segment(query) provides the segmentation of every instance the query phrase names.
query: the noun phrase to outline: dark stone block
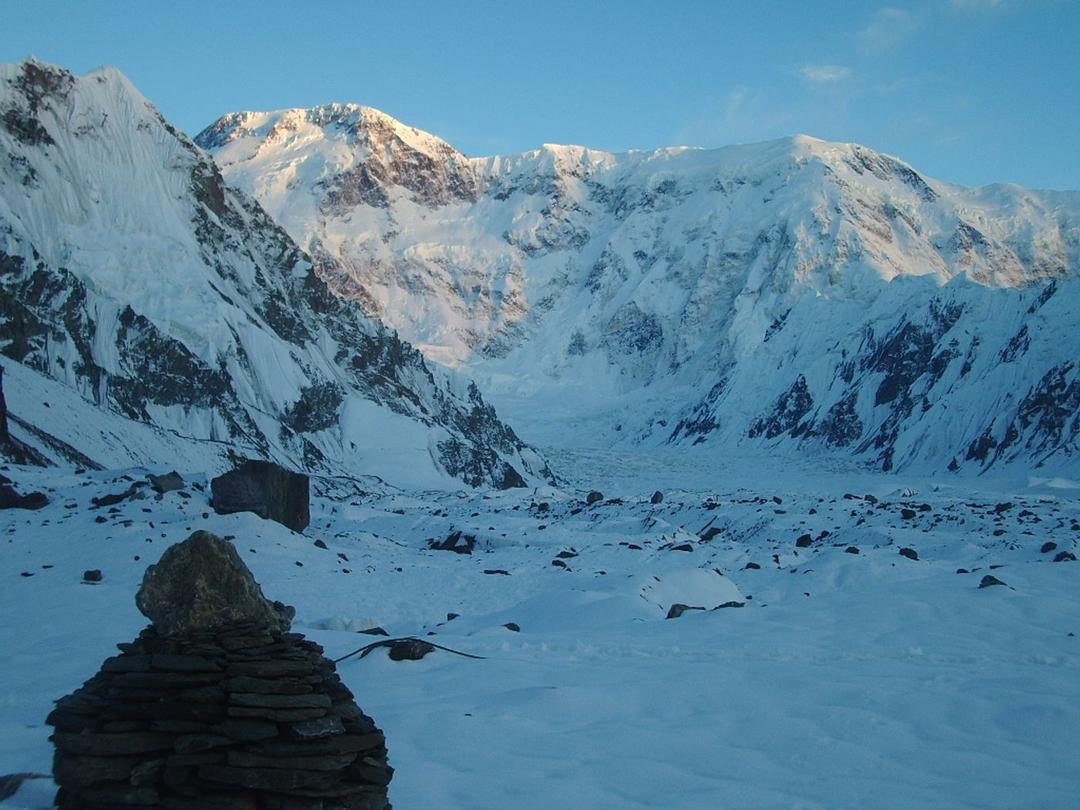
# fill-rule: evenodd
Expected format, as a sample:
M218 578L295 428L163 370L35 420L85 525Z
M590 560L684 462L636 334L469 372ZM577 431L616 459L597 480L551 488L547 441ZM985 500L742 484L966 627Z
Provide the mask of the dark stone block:
M246 706L276 709L329 709L332 704L328 695L315 693L303 694L286 694L248 693L234 692L229 695L230 706Z
M305 475L290 471L270 462L249 460L230 472L211 480L212 504L218 514L228 514L251 511L265 519L273 520L301 533L307 526L310 519L309 504L309 478Z
M406 640L396 641L389 644L389 658L394 661L413 660L419 660L431 652L435 651L435 647L429 643L418 639L404 639Z
M227 752L227 761L230 766L253 768L294 769L316 771L339 771L357 760L357 752L326 753L314 755L268 756L250 751L234 749Z
M260 720L229 718L219 724L212 726L210 730L214 733L221 734L239 742L255 742L275 738L279 733L279 727L274 723Z
M297 722L305 720L316 719L326 716L326 709L279 709L256 707L230 706L227 711L228 716L239 718L249 718L264 719L282 723Z
M127 781L140 760L131 756L122 757L110 756L84 756L73 756L57 757L54 767L54 777L58 783L81 787L102 783Z
M231 744L234 742L230 737L212 734L192 734L177 737L173 745L173 750L178 754L189 754L200 753Z
M341 718L334 715L292 723L285 728L284 732L287 738L302 740L317 739L345 733L345 727Z
M161 494L182 489L184 486L184 480L177 472L172 471L168 473L160 476L151 474L147 476L151 486L156 492Z
M472 535L464 535L461 531L456 531L451 533L442 542L433 540L429 541L429 547L433 550L440 550L451 551L461 554L471 554L475 548L478 539Z
M319 772L296 769L256 768L246 768L223 765L205 765L198 769L198 776L209 781L240 788L286 792L299 789L322 789L331 788L340 783L340 775L330 772Z
M150 663L151 669L179 673L213 673L222 672L222 666L216 662L202 656L171 654L154 654L151 658Z
M173 736L155 732L136 732L111 734L95 733L72 734L65 732L55 732L52 738L58 748L68 754L91 756L121 756L171 750L173 746Z
M665 619L673 619L678 618L688 611L704 611L706 608L699 606L690 606L680 603L676 603L671 605Z
M246 676L237 676L230 679L227 683L227 688L232 692L280 695L291 695L306 694L313 691L313 686L305 681L293 678L279 678L271 679Z

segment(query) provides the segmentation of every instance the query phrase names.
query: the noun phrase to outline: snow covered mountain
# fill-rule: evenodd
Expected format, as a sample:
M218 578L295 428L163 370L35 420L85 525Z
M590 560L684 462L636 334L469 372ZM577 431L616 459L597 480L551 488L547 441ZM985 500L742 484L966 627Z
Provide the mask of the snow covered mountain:
M197 136L231 182L254 195L297 241L325 265L329 285L383 319L435 361L466 369L515 421L555 444L742 446L783 453L838 454L886 470L909 466L980 470L1002 461L1057 464L1078 452L1080 397L1080 192L1034 192L1010 185L969 189L925 178L907 164L859 145L829 143L805 137L713 150L682 148L615 154L558 145L506 157L468 158L446 143L368 107L335 104L309 109L228 114Z
M52 457L111 466L179 463L202 470L233 454L269 458L316 473L379 476L423 484L459 483L504 487L551 477L542 459L501 422L474 385L428 363L395 333L328 291L318 267L254 200L226 184L212 161L112 68L80 76L33 60L0 69L0 349L4 357L13 437Z

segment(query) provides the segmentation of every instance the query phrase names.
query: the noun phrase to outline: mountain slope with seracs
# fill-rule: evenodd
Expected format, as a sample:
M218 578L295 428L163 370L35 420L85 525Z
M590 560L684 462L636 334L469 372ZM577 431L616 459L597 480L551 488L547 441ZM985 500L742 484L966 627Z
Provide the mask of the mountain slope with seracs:
M542 460L500 421L474 385L431 365L390 330L331 293L321 279L318 267L255 201L225 183L213 162L112 68L79 77L33 60L0 71L0 353L27 369L7 378L41 388L35 373L64 384L89 404L141 424L163 438L156 445L140 427L140 450L127 445L110 420L92 443L104 464L169 462L179 441L190 449L179 455L188 466L199 452L213 464L233 455L267 457L316 473L381 475L392 480L446 485L456 478L471 485L510 486L550 476ZM11 410L23 439L67 430L77 447L78 429L28 402ZM87 416L86 423L95 426L103 417Z
M551 441L760 447L783 452L837 453L887 470L910 464L980 470L996 462L1059 463L1078 452L1080 393L1080 281L1080 194L998 186L969 189L925 178L906 163L858 145L829 143L804 136L714 150L680 148L618 154L558 145L506 157L467 158L444 142L367 107L331 105L315 109L225 115L196 139L213 154L229 180L253 194L304 247L325 260L330 285L390 322L434 360L467 368L505 408L539 432L552 419Z

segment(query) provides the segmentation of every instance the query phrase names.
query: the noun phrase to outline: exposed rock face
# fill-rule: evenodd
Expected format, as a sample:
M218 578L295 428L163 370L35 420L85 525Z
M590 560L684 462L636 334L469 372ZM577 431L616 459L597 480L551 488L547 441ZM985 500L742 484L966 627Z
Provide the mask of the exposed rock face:
M225 183L214 163L113 68L81 77L31 60L19 66L0 66L0 264L0 355L75 390L90 408L165 430L211 464L233 452L252 458L275 458L297 469L355 476L409 470L467 478L475 486L503 486L516 479L552 478L549 470L462 378L432 366L382 323L364 316L355 304L335 297L324 282L321 260L304 252L254 200ZM165 462L172 439L149 451L116 447L133 464ZM387 421L406 442L400 446L406 464L377 452ZM412 161L398 159L396 171L409 172ZM17 413L32 422L36 414Z
M248 460L232 471L211 480L214 510L220 514L227 514L250 511L265 519L273 520L301 533L309 524L309 481L308 476L290 471L270 462Z
M290 620L285 611L267 600L242 559L230 543L208 532L198 530L186 540L169 548L158 563L149 567L136 597L138 609L151 620L160 635L211 631L218 627L234 623L249 623L284 632L289 629Z
M1080 194L993 186L971 190L923 177L912 166L859 145L828 143L804 136L712 150L677 148L614 154L577 146L546 146L523 154L467 159L436 138L369 112L341 124L318 109L227 115L195 139L213 153L226 178L254 194L301 245L318 245L331 287L382 317L432 358L473 373L486 391L524 400L568 402L563 430L551 432L568 446L745 445L855 458L884 471L925 464L978 470L1004 462L1072 464L1080 449L1077 301L1080 295ZM609 418L581 420L572 403L591 401L600 391L611 406ZM521 426L548 429L554 413L521 408ZM408 175L388 169L403 157L402 139L427 159L410 159ZM467 194L445 194L446 181L471 169ZM363 177L363 194L331 194Z
M392 776L382 732L358 707L318 645L287 631L288 622L262 595L258 585L227 542L199 531L149 569L138 598L139 607L156 621L132 643L119 645L122 654L106 660L100 671L73 694L61 699L47 720L55 729L54 779L60 784L56 805L64 810L134 807L146 808L242 810L389 810L387 788ZM178 580L171 585L161 581L167 576Z

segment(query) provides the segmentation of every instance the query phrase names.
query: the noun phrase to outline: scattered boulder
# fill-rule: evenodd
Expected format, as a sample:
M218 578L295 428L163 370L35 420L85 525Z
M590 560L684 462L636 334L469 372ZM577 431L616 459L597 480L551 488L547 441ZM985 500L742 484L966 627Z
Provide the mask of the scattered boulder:
M160 476L152 474L147 476L151 486L155 492L162 494L183 489L184 485L184 480L175 470Z
M899 550L899 554L904 557L915 561L919 560L919 556L916 550L908 547L904 547Z
M978 587L979 589L995 586L1004 586L1007 584L995 576L987 574L983 576Z
M908 508L901 508L901 517L906 520L910 520L915 518L917 516L917 512L915 510Z
M24 772L19 773L0 775L0 801L3 801L16 794L24 782L33 779L51 779L50 775L35 773Z
M811 546L813 541L812 534L806 533L797 538L796 543L795 542L796 547L803 548Z
M745 607L745 602L736 600L732 600L723 603L713 608L714 611L717 610L729 608L741 608Z
M230 472L211 480L212 507L219 514L230 514L240 512L252 512L263 518L277 522L297 532L301 532L308 526L310 519L308 476L288 470L271 462L255 460L247 460Z
M1076 555L1070 551L1063 551L1054 556L1053 562L1076 561L1077 559Z
M95 583L103 581L103 575L101 569L92 569L84 571L83 576L83 582L90 583Z
M33 492L26 495L19 495L15 489L8 485L0 485L0 509L9 509L14 508L30 510L38 510L48 505L49 500L42 492Z
M108 506L113 506L129 499L141 499L146 497L139 490L141 483L131 485L124 491L99 497L92 497L91 502L93 507L98 508Z
M520 627L517 623L513 622L508 622L503 625L503 627L513 632L520 632Z
M473 535L466 535L459 531L453 531L443 541L429 540L429 548L433 550L438 550L451 551L460 554L472 554L477 544L477 538Z
M394 661L413 660L419 660L436 649L433 645L420 639L410 638L395 641L389 644L389 658Z
M665 619L673 619L678 618L688 611L704 611L706 608L699 606L690 606L680 603L675 603L671 605Z
M672 550L676 551L687 552L693 552L694 549L692 544L688 543L683 543L676 545L672 546Z
M604 496L602 492L593 490L589 492L586 498L586 505L592 505L603 500Z
M722 529L714 526L715 527L710 527L700 534L699 537L702 542L709 542L717 536L722 534Z
M856 546L851 546L845 547L845 553L856 555L861 554L860 549Z
M1040 553L1047 553L1053 551L1057 549L1057 544L1053 542L1048 541L1043 544L1040 549Z
M746 563L743 570L760 570L761 567L760 564L751 561Z
M656 490L649 500L652 505L657 505L662 503L664 499L664 495L660 490Z
M72 695L59 699L47 722L54 727L54 777L60 786L55 805L62 810L92 810L133 806L162 808L376 810L388 810L387 787L392 777L383 734L358 706L319 646L288 630L288 619L263 598L258 584L227 542L201 531L172 549L146 574L138 605L154 622L131 643L119 645L122 654L105 660L99 672ZM200 603L223 607L225 615L216 617ZM162 586L161 578L178 577L184 585ZM228 569L218 577L208 573L214 566ZM194 565L197 575L184 572Z

